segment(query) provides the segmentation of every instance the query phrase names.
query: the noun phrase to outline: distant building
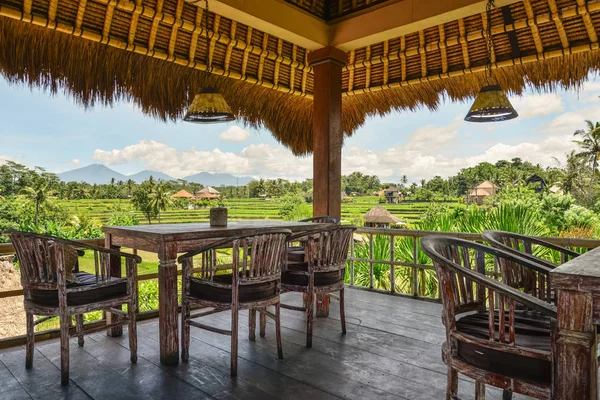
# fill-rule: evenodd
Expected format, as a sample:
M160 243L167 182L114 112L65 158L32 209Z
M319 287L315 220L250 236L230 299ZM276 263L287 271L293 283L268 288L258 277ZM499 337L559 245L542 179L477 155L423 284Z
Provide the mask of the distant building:
M220 192L219 192L215 189L209 186L207 186L199 191L196 195L197 200L198 199L218 199L220 195Z
M342 200L346 199L351 197L347 195L345 191L342 191L341 194L341 200L344 201Z
M400 190L395 187L391 187L384 190L383 193L385 197L387 203L392 204L398 204L402 198L402 196L399 191Z
M381 190L379 191L373 192L373 195L376 196L384 196L385 190Z
M529 186L533 187L533 188L537 194L543 191L546 186L547 185L545 180L538 175L534 173L528 180L527 178L526 184Z
M173 198L192 199L195 197L192 194L185 190L181 190L171 196Z
M486 197L495 195L499 189L489 181L485 181L473 189L470 193L467 200L471 203L475 203L481 205Z
M406 223L399 218L393 215L382 206L376 206L367 212L364 217L365 227L385 228L397 228Z
M564 194L564 191L559 186L555 185L552 185L548 190L550 193L562 195Z

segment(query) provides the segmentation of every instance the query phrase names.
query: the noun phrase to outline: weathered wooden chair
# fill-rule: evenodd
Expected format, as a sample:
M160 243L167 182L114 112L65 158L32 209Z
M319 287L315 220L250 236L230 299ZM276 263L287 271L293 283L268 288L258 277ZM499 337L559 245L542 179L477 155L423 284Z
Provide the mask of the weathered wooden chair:
M447 399L454 399L457 395L459 372L476 380L475 389L476 400L485 398L485 384L501 388L506 392L504 398L510 398L514 392L541 399L551 399L553 351L553 341L556 313L556 307L528 294L486 276L486 260L491 263L494 258L507 261L544 274L547 268L508 252L465 240L438 236L429 236L422 239L421 248L433 260L440 285L443 308L442 319L446 329L446 341L443 346L443 359L448 368Z
M130 359L132 363L137 363L137 342L136 323L137 301L137 285L135 280L137 273L137 264L142 261L139 256L44 235L14 231L10 231L6 234L11 238L18 260L24 294L27 330L26 368L32 368L34 349L34 329L36 325L54 316L60 317L61 366L61 383L67 386L69 382L69 336L77 336L79 347L84 345L83 335L129 324L129 333ZM83 330L83 313L102 310L118 316L109 325L87 330ZM78 257L77 248L85 248L94 252L95 273L74 272ZM110 258L115 258L119 261L124 257L126 268L126 278L110 277ZM76 320L75 334L71 334L70 330L73 314ZM120 307L127 304L127 312L123 312ZM34 321L35 315L47 317Z
M255 341L256 311L260 313L261 321L268 316L275 320L278 357L283 358L280 328L280 306L281 272L286 263L286 250L287 238L292 232L288 230L280 230L256 234L226 238L200 247L179 257L179 261L182 265L183 286L182 295L182 317L181 321L182 341L182 361L189 360L190 326L196 327L217 333L231 336L231 376L237 376L238 314L240 309L249 309L249 339ZM231 330L225 330L194 321L194 319L227 310L232 312ZM232 251L232 265L218 265L216 250L230 247ZM211 308L211 310L191 314L190 308L193 304ZM200 265L198 270L194 269L193 256L200 256ZM269 312L266 307L275 306L275 313ZM263 329L260 336L264 336Z
M299 233L290 237L288 241L290 245L301 240L305 248L299 253L288 253L288 263L282 274L282 292L298 292L306 294L304 306L302 307L282 304L281 307L293 310L306 312L307 333L306 346L311 348L312 342L313 312L315 295L325 295L330 298L336 298L340 304L340 317L342 328L342 334L346 333L344 302L344 278L349 246L355 227L333 226L310 232ZM264 329L264 323L261 319L261 333ZM339 297L331 294L339 291Z
M484 231L481 236L493 247L511 253L541 266L545 267L544 271L535 271L506 260L498 260L501 271L502 281L509 286L520 289L529 294L551 303L553 302L554 295L551 289L549 277L549 272L559 265L580 255L576 252L533 237L502 231ZM559 259L553 262L545 258L541 258L540 255L553 255L558 255Z
M315 216L317 217L308 218L300 220L299 222L304 222L321 223L340 224L340 218L336 217L328 216Z

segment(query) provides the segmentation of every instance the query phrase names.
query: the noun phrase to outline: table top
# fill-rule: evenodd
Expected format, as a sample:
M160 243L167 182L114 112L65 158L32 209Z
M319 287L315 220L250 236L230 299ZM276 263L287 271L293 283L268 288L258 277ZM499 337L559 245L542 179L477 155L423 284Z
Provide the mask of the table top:
M319 229L330 225L321 223L274 221L265 220L259 220L255 221L240 221L228 222L227 227L211 227L209 223L156 224L152 225L120 226L107 226L103 227L103 233L123 237L131 237L161 241L168 241L191 240L228 237L247 234L250 235L255 233L260 234L260 231L266 229L288 229L294 232L310 231Z
M590 284L596 287L594 291L600 291L600 286L593 282L600 282L600 248L596 248L561 265L550 272L551 279L553 288L572 288L574 285L581 289Z

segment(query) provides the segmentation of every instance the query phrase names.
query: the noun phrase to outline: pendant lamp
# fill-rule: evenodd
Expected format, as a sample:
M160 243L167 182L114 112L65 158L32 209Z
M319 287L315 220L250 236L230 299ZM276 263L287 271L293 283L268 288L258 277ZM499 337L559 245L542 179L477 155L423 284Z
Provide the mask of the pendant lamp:
M184 117L184 121L194 123L200 123L202 124L228 122L236 119L225 99L220 93L218 89L214 87L202 87L195 96ZM206 0L206 4L204 13L207 50L206 55L206 61L207 71L209 71L209 65L208 54L210 46L208 34L208 26L209 22L208 17L208 0Z
M491 24L491 10L494 5L494 0L488 0L486 9L487 23L487 51L486 80L487 84L481 89L464 120L470 122L493 122L510 120L518 117L518 112L514 109L505 93L497 83L490 83L494 81L491 62L492 41Z

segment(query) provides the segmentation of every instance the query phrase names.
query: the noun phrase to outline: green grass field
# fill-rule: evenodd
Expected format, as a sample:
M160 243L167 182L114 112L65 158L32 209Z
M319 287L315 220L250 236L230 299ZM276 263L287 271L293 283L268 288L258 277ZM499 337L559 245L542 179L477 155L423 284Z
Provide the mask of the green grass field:
M85 214L98 219L102 224L106 223L112 214L121 211L132 212L141 223L147 223L143 214L134 210L129 200L97 199L99 200L66 200L58 201L58 204L65 208L70 214L75 215ZM279 202L275 200L247 199L227 199L230 220L269 219L279 219ZM362 216L373 207L379 205L377 197L371 196L355 197L351 203L342 203L342 219L355 224L362 224ZM209 208L195 210L177 209L166 211L161 214L161 223L208 222ZM409 223L417 221L421 215L429 206L428 202L416 203L404 202L400 204L380 204L394 215ZM459 202L447 204L453 205ZM157 223L154 219L151 223Z

